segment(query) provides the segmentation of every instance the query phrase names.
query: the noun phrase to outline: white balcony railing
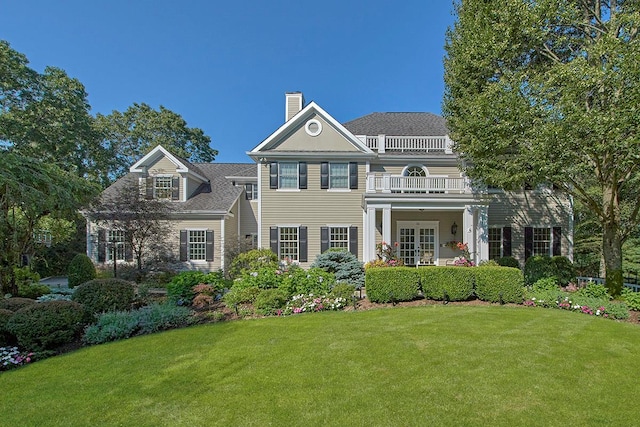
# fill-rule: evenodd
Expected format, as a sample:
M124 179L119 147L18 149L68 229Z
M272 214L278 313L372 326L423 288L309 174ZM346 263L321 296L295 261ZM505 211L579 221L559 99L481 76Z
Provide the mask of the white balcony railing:
M443 136L396 136L379 135L375 136L364 136L360 137L366 142L367 147L380 153L391 152L439 152L447 154L452 154L452 141L447 135Z
M428 193L432 194L443 193L466 193L471 192L469 181L464 178L440 177L412 177L382 173L369 173L367 176L367 183L366 192L371 193L381 192L384 193Z

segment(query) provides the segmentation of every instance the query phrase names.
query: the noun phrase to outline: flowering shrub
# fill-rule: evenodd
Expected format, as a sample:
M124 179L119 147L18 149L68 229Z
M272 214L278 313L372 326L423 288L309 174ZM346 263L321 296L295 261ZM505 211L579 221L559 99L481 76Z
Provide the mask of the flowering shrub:
M461 256L463 257L455 257L453 261L453 266L471 267L475 266L475 263L466 258L467 257Z
M612 302L607 299L587 297L577 294L571 295L562 292L542 291L541 292L531 293L524 303L524 306L562 309L600 317L616 319L626 319L629 315L627 306L623 303L618 303Z
M317 267L313 267L306 271L301 268L293 269L283 275L284 276L280 287L283 290L290 296L298 294L328 294L336 282L334 274Z
M25 354L19 351L18 347L0 347L0 371L3 371L12 369L33 361L34 353Z
M397 252L398 244L396 241L393 246L392 246L383 241L376 245L377 258L375 261L371 261L365 264L364 268L377 267L395 267L404 265L402 260L397 257Z
M301 294L293 296L284 309L276 311L276 314L281 315L287 315L308 312L314 312L330 310L341 310L348 304L347 299L340 297L332 298L325 295L315 296L312 294Z

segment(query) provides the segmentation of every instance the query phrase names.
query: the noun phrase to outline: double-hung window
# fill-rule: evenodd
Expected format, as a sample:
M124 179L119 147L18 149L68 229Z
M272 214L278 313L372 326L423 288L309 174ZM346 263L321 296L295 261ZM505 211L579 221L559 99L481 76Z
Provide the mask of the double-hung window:
M118 230L109 230L106 237L107 241L105 242L108 249L105 253L107 262L119 261L125 261L125 236L124 231Z
M204 261L206 258L206 230L188 230L188 259L195 261Z
M329 189L349 189L349 163L338 163L331 162L329 165Z
M547 227L545 228L533 228L533 255L550 256L552 255L551 248L552 250L552 241L551 228Z
M172 184L173 178L172 176L156 176L154 180L154 197L157 199L171 199L173 192L173 188Z
M283 189L298 189L298 162L278 162L278 188Z
M345 226L338 226L336 227L329 227L329 248L341 248L349 250L349 228Z
M279 227L279 259L287 259L291 261L299 261L299 248L298 227Z

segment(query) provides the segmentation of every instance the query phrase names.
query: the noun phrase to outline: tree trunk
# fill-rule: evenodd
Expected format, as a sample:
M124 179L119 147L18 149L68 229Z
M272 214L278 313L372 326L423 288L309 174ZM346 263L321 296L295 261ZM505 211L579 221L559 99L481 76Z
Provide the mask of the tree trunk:
M608 222L603 225L603 239L602 248L606 274L605 279L605 285L612 296L617 296L621 294L623 284L622 259L622 241L617 224Z

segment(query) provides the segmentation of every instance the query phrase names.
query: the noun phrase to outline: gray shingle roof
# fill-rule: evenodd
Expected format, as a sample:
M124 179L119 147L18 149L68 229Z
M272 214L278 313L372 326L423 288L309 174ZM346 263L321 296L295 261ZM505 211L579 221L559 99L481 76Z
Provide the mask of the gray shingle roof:
M244 189L243 185L233 185L233 180L225 177L236 177L257 178L257 166L253 163L192 163L191 166L197 167L198 173L209 179L209 183L202 183L190 198L185 202L176 202L178 211L228 211L234 202ZM127 183L135 182L137 174L129 173L104 190L103 196L116 195L119 190L126 187Z
M394 136L440 136L447 135L449 132L446 126L446 122L444 118L435 114L420 112L389 112L385 113L372 113L342 124L354 135L377 135L382 134Z

